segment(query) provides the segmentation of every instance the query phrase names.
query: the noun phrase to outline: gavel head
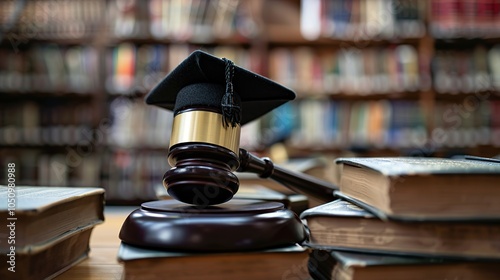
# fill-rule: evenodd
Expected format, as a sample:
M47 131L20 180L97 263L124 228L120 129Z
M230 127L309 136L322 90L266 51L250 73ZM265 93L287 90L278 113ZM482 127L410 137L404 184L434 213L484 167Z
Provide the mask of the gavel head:
M210 205L223 203L231 199L238 189L239 183L234 171L238 168L238 161L241 126L261 116L286 102L295 98L294 92L264 77L234 65L230 60L218 58L201 51L195 51L182 62L157 85L146 97L146 103L156 105L174 112L168 157L169 163L173 168L166 172L162 183L173 198L186 203L198 205Z
M177 114L174 118L168 156L169 164L174 167L165 173L162 183L173 198L186 203L198 205L206 205L219 204L230 200L238 190L239 182L234 172L239 166L238 156L240 133L240 126L222 126L222 114L200 109L190 110Z

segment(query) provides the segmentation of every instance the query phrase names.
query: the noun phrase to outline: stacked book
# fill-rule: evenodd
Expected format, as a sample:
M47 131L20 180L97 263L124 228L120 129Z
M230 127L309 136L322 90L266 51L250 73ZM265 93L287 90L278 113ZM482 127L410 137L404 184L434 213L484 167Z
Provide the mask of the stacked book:
M336 160L342 167L340 190L336 194L341 199L309 209L301 214L301 218L306 222L311 234L308 244L313 249L308 264L311 275L317 279L497 279L500 272L500 205L497 198L500 175L500 160L466 157L454 159L428 158L401 158L343 158Z
M0 279L51 279L73 266L88 256L90 236L93 228L104 221L104 191L99 188L45 187L16 187L14 183L9 183L9 186L0 186L0 217L4 223L0 230L0 235L2 239L0 243L0 260L4 266L0 273ZM15 182L14 177L9 177L9 182ZM8 170L14 170L14 166Z

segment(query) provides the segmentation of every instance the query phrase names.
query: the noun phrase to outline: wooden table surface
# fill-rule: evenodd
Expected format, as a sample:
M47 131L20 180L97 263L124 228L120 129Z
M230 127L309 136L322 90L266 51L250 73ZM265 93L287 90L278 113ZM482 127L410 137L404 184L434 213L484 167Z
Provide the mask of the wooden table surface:
M120 242L118 235L123 222L130 212L139 207L106 207L105 212L105 222L95 227L92 233L90 243L90 249L89 258L81 262L67 271L55 278L56 280L95 279L121 279L123 267L117 261L117 254Z

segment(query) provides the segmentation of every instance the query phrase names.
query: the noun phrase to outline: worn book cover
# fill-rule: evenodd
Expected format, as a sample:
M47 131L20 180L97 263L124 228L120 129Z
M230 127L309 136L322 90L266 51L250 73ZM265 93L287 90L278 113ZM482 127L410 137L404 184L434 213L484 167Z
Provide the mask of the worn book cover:
M6 221L6 226L0 227L0 260L9 267L0 272L0 279L50 279L60 274L88 256L90 236L93 228L104 221L104 190L99 188L47 187L28 187L24 186L12 187L0 186L0 219Z
M53 238L45 243L40 243L35 246L30 246L30 252L17 253L14 249L4 253L0 254L0 260L2 264L6 264L0 272L0 279L51 279L61 274L88 257L90 250L89 243L92 230L95 226L88 226L75 229L57 238Z
M166 275L172 279L205 279L209 280L228 279L252 280L259 279L308 279L307 265L309 250L301 246L297 245L264 250L226 253L190 253L174 251L163 251L133 246L125 243L121 243L118 254L118 260L123 264L124 270L123 279L157 279L162 278Z
M104 190L100 188L52 187L18 186L13 189L0 185L0 219L12 223L15 229L16 252L21 253L28 253L39 243L45 243L49 240L57 238L77 228L82 228L91 225L96 225L104 221ZM8 237L10 233L9 227L0 227L0 236ZM11 246L6 242L0 242L0 252L4 252Z
M500 260L500 223L478 222L438 221L421 222L383 221L362 208L341 199L306 210L300 216L306 224L310 232L310 239L305 245L318 249L338 249L361 252L387 253L391 254L469 259Z
M406 219L424 220L431 219L470 219L495 220L500 218L500 205L496 199L500 193L498 186L500 179L500 163L494 161L470 159L387 157L385 158L340 158L335 161L342 165L340 188L340 194L345 195L346 199L352 198L352 202L359 201L380 212L382 216Z
M499 262L485 261L481 262L475 261L475 262L459 260L449 260L437 258L430 258L407 256L400 256L381 254L358 253L332 250L333 251L326 251L314 250L311 255L308 265L311 274L316 279L327 280L331 279L346 280L378 280L401 279L409 280L414 279L467 279L471 280L476 279L497 279L500 272Z

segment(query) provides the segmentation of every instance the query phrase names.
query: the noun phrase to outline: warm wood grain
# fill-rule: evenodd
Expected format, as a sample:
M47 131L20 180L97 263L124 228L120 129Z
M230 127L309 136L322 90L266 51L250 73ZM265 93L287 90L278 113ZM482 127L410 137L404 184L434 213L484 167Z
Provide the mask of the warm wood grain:
M133 211L136 207L107 207L105 210L105 222L94 229L90 241L90 252L89 257L74 267L55 278L58 280L82 280L93 279L91 280L121 279L123 269L117 260L117 254L120 241L118 234L123 223L128 214Z

